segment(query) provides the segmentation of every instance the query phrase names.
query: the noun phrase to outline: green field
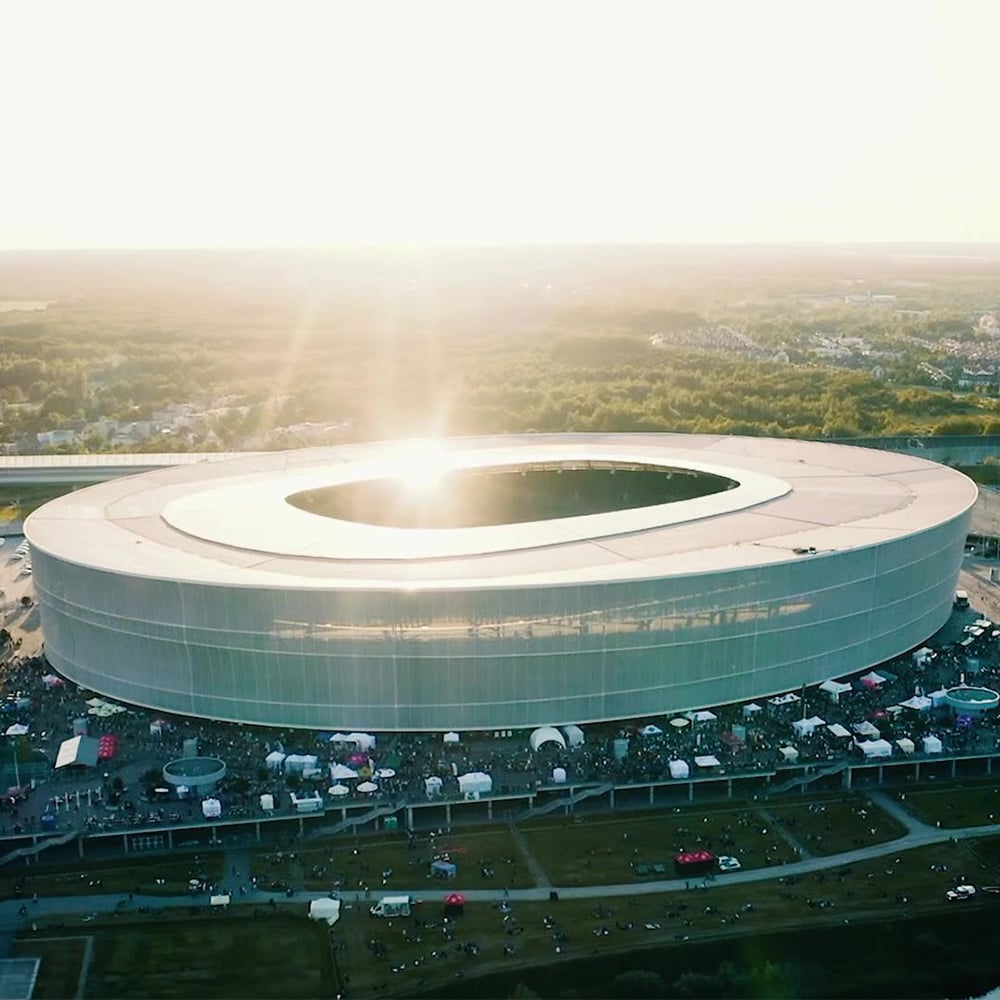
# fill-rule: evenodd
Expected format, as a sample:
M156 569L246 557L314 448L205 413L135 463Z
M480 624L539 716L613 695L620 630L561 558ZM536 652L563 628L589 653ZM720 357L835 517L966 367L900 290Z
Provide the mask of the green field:
M11 957L37 957L42 959L31 1000L62 1000L76 995L90 936L75 928L50 931L42 931L40 935L31 935L15 941L11 950Z
M939 825L944 828L955 828L1000 822L1000 792L997 784L992 778L985 781L960 786L950 785L939 787L922 786L918 789L906 791L901 805L919 819L931 825Z
M436 855L448 854L458 869L456 877L441 885L443 889L502 888L526 888L534 884L525 862L509 830L505 826L455 830L449 834L433 838L422 834L411 848L405 836L396 835L347 841L337 840L311 842L295 852L257 851L252 856L252 870L260 885L326 891L340 883L340 889L357 890L367 886L374 892L401 886L410 888L434 884L430 874L430 864ZM483 867L494 871L493 878L483 878ZM391 872L383 881L384 872Z

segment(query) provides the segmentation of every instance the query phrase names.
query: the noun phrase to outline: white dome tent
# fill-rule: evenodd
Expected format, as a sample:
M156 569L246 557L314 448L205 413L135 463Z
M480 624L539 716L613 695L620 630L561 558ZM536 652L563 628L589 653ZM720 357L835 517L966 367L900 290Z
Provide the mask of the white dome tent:
M566 748L566 742L562 733L554 727L550 726L544 726L536 729L530 735L529 742L532 750L537 751L545 744L554 742L564 749Z

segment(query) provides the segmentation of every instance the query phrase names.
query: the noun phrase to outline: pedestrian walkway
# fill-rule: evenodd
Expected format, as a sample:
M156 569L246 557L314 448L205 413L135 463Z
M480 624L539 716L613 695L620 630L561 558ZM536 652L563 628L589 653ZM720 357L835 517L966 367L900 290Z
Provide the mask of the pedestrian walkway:
M866 794L871 801L904 826L908 833L921 833L936 829L935 827L916 818L902 805L894 798L882 791L870 791Z
M801 841L797 838L768 810L760 808L757 812L793 850L799 858L811 858L814 854L805 847Z
M528 869L536 885L541 888L550 888L552 884L544 868L535 856L519 828L512 823L509 827L513 840L527 863Z

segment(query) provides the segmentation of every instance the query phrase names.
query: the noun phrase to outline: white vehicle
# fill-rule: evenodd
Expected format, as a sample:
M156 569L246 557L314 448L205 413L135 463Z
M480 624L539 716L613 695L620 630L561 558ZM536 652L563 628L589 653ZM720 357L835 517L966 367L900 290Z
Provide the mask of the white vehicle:
M976 893L975 887L971 885L960 885L955 888L946 892L946 898L951 901L968 899L973 897Z
M728 856L721 856L717 859L718 867L720 872L731 872L740 870L742 866L740 861L734 857Z
M387 896L380 900L369 909L372 916L387 918L392 917L403 917L411 915L413 899L409 896Z

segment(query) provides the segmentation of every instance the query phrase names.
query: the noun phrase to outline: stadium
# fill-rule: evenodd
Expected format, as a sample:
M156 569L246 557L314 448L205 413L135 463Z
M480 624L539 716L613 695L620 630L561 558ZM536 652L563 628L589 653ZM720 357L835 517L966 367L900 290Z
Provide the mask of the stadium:
M918 645L943 625L951 613L976 487L954 470L911 456L822 443L739 437L644 434L507 436L366 444L253 455L118 478L50 501L27 520L47 660L62 675L100 694L169 713L280 727L390 731L492 730L641 718L776 694L876 665Z

